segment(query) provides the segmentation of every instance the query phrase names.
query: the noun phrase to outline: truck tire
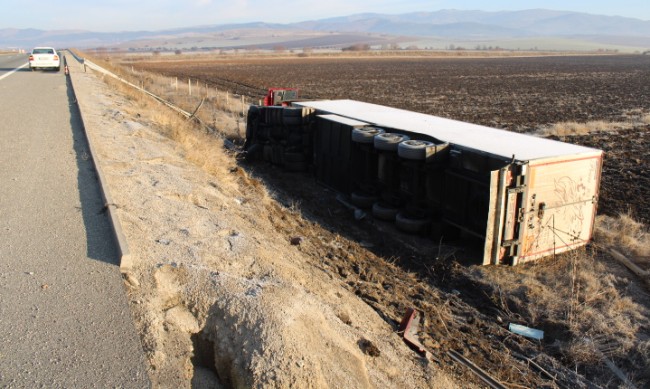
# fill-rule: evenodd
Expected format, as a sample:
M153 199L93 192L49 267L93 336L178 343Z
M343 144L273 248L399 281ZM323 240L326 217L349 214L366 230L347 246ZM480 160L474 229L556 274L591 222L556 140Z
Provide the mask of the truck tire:
M408 214L404 212L401 212L396 215L396 225L398 229L405 232L415 234L419 234L424 232L429 227L431 223L431 219L427 217L423 216L414 217L413 215Z
M394 133L382 133L374 137L374 147L379 150L388 151L395 151L398 149L398 145L402 142L407 141L410 139L408 136L400 134Z
M373 216L378 219L393 222L396 220L396 217L399 212L399 208L393 206L380 201L373 204L372 211Z
M359 128L354 128L352 131L352 142L359 143L372 144L373 140L376 135L386 133L383 129L372 127L361 127Z
M375 202L379 199L375 196L367 194L360 192L352 192L350 201L351 200L352 204L360 208L368 209L372 207Z
M425 160L429 157L435 153L435 144L431 142L427 141L415 140L406 140L408 141L401 142L398 146L398 156L404 159L414 160L418 161Z

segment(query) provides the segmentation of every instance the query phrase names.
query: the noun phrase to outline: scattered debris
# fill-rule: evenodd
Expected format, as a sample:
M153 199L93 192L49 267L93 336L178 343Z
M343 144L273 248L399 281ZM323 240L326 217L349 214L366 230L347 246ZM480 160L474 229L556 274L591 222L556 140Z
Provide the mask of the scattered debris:
M303 237L299 236L295 236L297 237L291 237L290 240L291 245L300 245L303 240Z
M362 220L366 217L366 213L364 211L352 204L348 201L346 199L343 195L338 195L335 199L347 208L351 210L353 210L355 219L358 221Z
M544 337L544 332L541 330L535 329L521 325L510 323L509 326L509 331L522 336L538 340L542 340Z
M428 359L432 356L419 341L417 335L419 329L421 314L416 310L412 308L408 308L400 323L399 330L406 344L421 355Z

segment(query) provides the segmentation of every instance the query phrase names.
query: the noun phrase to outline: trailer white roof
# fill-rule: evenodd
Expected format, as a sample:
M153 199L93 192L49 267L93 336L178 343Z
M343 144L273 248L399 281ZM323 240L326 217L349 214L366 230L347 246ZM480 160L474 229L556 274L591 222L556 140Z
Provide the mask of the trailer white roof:
M311 107L323 113L329 113L369 123L376 126L428 135L445 142L507 158L514 156L517 161L524 161L588 153L592 154L601 152L595 149L508 131L439 117L380 105L351 100L324 100L316 101L293 102L294 105Z

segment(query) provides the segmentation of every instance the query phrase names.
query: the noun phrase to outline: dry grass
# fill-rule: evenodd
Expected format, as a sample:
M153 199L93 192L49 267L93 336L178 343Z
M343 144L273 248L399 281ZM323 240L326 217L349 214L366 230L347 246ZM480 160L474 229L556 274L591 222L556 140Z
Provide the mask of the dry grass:
M592 121L584 123L572 122L562 122L543 127L535 133L540 136L557 136L562 137L582 135L586 135L598 132L614 132L621 129L631 128L633 124L624 122L608 122L600 120L602 121Z
M597 259L595 253L585 250L578 250L553 258L533 264L526 264L515 268L491 267L474 268L473 274L477 280L489 286L498 296L493 299L500 302L502 310L510 315L510 320L531 326L545 331L545 339L551 352L561 354L576 366L590 366L599 361L601 352L611 358L625 359L631 353L642 354L648 347L639 335L650 323L646 308L633 300L625 291L630 281L615 275L609 271L607 264Z
M151 123L151 127L159 130L161 134L175 141L183 151L187 160L206 171L216 178L220 187L226 189L234 196L250 199L261 209L277 207L271 196L262 184L237 167L234 155L225 149L223 138L207 132L203 128L193 121L188 120L179 114L166 107L156 100L111 77L104 77L104 81L110 86L131 100L136 111L131 113L139 115L143 121Z
M645 225L635 220L628 214L621 214L617 217L601 215L596 218L595 237L596 241L600 244L615 248L634 258L638 262L650 264L650 233Z
M650 125L650 114L646 114L642 116L641 117L641 121L643 124Z
M601 120L582 123L573 121L565 122L560 122L541 127L534 133L539 136L552 136L565 137L587 135L594 133L614 132L621 130L629 129L650 124L650 114L646 113L641 110L631 110L624 113L625 121L611 122Z
M196 116L204 123L217 131L228 139L237 142L242 142L245 135L247 109L252 102L244 97L232 94L228 91L217 89L204 84L197 84L197 80L181 80L143 71L134 70L131 66L122 66L112 62L110 58L92 57L82 52L76 52L80 56L91 59L91 61L133 84L138 86L188 112L192 113L201 105L200 109L196 112ZM125 92L131 95L143 95L140 93Z

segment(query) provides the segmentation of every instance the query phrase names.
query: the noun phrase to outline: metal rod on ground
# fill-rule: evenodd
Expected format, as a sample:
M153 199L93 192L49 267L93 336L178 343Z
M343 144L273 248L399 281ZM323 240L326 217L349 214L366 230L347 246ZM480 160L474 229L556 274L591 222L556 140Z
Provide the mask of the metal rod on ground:
M188 78L188 92L190 97L192 94L192 90L191 79Z
M624 382L626 387L632 389L636 389L636 387L627 377L624 372L619 369L610 359L603 355L602 356L603 360L608 368L623 382Z
M645 271L634 263L621 253L614 249L606 248L612 257L625 266L637 276L643 278L648 276L648 272Z
M478 377L489 386L494 389L507 389L504 385L492 377L486 372L469 360L461 355L457 352L453 350L449 350L447 353L451 358L468 368Z
M225 109L228 110L230 110L229 105L230 105L229 102L229 91L226 91L226 105Z
M566 386L558 382L556 377L546 370L541 366L531 359L525 356L515 352L513 352L513 356L526 362L540 372L547 378L552 380L560 389L566 389Z
M243 95L241 95L242 114L242 117L245 117L245 100Z

